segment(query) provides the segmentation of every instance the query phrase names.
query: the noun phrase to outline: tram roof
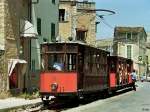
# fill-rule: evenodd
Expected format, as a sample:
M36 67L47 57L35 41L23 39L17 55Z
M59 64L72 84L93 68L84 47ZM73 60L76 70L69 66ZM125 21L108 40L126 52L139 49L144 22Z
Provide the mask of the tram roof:
M111 53L107 51L97 47L91 44L89 44L79 41L69 41L65 42L54 42L44 43L40 45L51 45L56 44L54 45L61 44L74 44L88 47L98 49L102 51L107 52L109 54Z
M113 58L126 60L134 61L131 59L119 56L113 55L114 56L110 56L110 58Z

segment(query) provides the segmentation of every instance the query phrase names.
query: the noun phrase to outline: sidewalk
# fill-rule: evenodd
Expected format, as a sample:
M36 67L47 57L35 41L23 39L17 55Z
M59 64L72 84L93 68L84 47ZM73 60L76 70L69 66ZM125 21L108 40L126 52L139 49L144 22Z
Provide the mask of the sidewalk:
M0 100L0 111L3 111L8 109L20 107L25 106L37 104L42 102L40 98L31 100L26 99L28 100L22 98L18 98L12 97L13 98L1 99Z

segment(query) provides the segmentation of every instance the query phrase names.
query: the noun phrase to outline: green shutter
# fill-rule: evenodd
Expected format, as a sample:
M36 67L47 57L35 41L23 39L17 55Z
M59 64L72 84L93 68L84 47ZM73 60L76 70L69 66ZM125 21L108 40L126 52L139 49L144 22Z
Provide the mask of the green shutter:
M32 71L35 71L35 60L32 60Z
M55 0L52 0L52 3L55 4Z
M55 24L53 23L51 23L51 41L54 42L56 41L55 36Z
M131 59L131 45L127 45L127 58Z
M37 27L38 35L41 35L41 19L39 18L37 18Z

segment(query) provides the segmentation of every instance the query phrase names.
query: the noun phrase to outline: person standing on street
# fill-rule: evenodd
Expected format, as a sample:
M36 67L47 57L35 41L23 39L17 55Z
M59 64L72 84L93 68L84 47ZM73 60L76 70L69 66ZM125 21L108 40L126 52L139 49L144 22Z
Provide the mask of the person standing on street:
M135 84L136 80L136 73L134 69L133 72L131 74L132 82L133 86L133 90L137 91L136 90Z

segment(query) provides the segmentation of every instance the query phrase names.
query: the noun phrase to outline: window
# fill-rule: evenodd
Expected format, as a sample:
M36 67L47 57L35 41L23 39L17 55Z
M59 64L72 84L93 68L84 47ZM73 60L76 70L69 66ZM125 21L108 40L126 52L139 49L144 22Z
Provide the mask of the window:
M133 42L137 42L138 40L138 34L136 33L132 33L132 40Z
M37 30L39 35L41 35L41 19L39 18L37 18Z
M131 37L131 33L127 33L127 41L131 41L132 40Z
M50 54L52 55L48 55L48 70L56 70L60 71L64 70L64 54Z
M59 9L59 21L65 21L65 9Z
M78 55L69 53L65 55L63 53L61 54L56 53L58 54L52 54L48 55L48 63L47 61L48 66L48 70L52 70L65 71L66 70L67 71L71 71L76 70L76 58L77 60L76 56Z
M74 54L67 54L67 69L68 71L75 70L76 70L76 55Z
M86 33L86 31L77 31L77 35L76 33L77 37L76 35L77 39L77 40L84 41L85 41Z
M127 58L131 59L131 45L127 45Z
M52 3L55 4L55 0L52 0Z
M128 59L127 64L127 72L132 72L132 61L129 61Z
M53 23L51 23L51 41L54 42L55 40L55 24Z

